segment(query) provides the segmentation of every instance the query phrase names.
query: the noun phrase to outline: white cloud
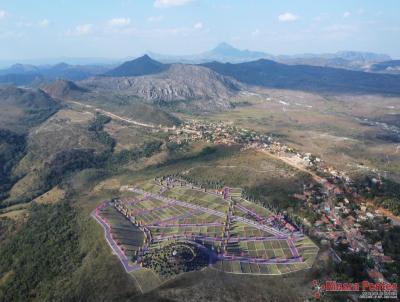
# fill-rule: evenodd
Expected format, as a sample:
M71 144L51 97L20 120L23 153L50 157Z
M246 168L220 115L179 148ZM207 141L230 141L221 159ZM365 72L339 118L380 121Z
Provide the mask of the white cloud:
M298 20L299 18L298 16L294 14L289 12L286 12L278 16L279 21L282 22L292 22Z
M20 28L29 28L33 26L34 24L30 22L28 22L21 20L23 21L18 21L16 24L17 27Z
M202 29L203 27L203 23L201 22L197 22L196 25L195 23L193 27L196 29Z
M254 37L256 37L260 35L260 30L258 29L256 29L250 34Z
M157 0L154 2L154 6L158 8L168 7L177 6L182 6L187 4L193 1L194 0Z
M43 19L43 20L39 22L39 26L44 27L46 27L50 25L50 21L47 19Z
M78 25L72 30L68 30L66 34L69 36L80 36L90 34L93 30L93 24L80 24L82 25Z
M161 16L151 16L147 18L147 21L150 22L159 22L163 20L163 16L159 15Z
M122 27L127 26L131 23L131 19L129 18L112 18L114 19L110 19L108 22L109 25L115 27Z
M93 28L93 25L91 24L82 24L84 25L80 25L76 26L75 31L76 29L77 34L82 35L83 35L87 34L91 32Z
M314 19L314 21L318 22L322 21L322 17L319 15L320 16L316 16Z
M18 39L23 38L24 34L22 32L10 31L5 31L1 29L0 30L0 39Z
M0 10L0 19L2 19L7 16L7 12L4 10Z
M343 13L343 18L349 18L351 15L352 14L348 11L347 11Z

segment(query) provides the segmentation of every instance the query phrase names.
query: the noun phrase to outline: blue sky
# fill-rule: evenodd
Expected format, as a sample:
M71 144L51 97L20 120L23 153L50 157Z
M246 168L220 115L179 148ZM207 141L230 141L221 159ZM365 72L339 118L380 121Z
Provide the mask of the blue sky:
M73 0L0 0L0 60L65 57L97 57L118 58L133 57L144 53L148 50L166 54L191 54L203 52L224 41L243 49L259 50L274 54L318 53L342 50L359 50L386 53L396 58L400 58L400 0L213 0Z

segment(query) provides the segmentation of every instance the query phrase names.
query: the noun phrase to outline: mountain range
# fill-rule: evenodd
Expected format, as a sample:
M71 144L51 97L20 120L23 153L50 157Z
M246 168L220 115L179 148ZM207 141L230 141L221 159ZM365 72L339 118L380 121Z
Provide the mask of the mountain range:
M235 48L229 44L225 43L220 43L213 49L199 54L183 56L165 55L149 52L150 56L162 62L167 63L176 63L176 62L197 64L212 61L229 62L233 63L238 62L243 62L255 60L263 58L272 59L275 57L270 54L262 52L256 51L247 50L242 50Z
M0 84L27 85L40 83L60 78L68 80L81 80L97 74L102 74L108 71L111 67L104 65L71 65L64 63L60 63L55 65L47 65L37 66L26 64L15 64L6 69L0 70Z
M243 63L265 59L288 65L304 65L345 69L359 71L396 74L400 73L397 61L393 60L388 55L366 52L344 51L331 54L304 54L288 56L284 55L275 56L264 52L238 49L226 43L221 43L211 50L196 55L182 56L170 56L148 52L153 59L146 55L140 60L128 60L117 67L113 64L71 65L72 64L61 63L54 65L43 65L37 66L29 64L15 64L5 69L0 70L0 85L25 85L36 86L57 79L62 79L76 81L82 80L94 76L104 75L109 77L134 76L140 76L153 74L166 71L171 63L202 64L216 61L223 63Z
M168 101L188 99L227 99L246 86L259 86L269 88L277 88L334 93L373 93L400 94L400 76L395 75L372 73L335 68L304 65L288 65L265 59L261 59L254 61L234 64L230 63L212 62L199 65L183 64L179 63L173 64L165 64L155 61L146 55L137 59L126 62L106 74L113 76L102 76L92 77L78 83L88 89L122 91L128 92L147 100Z
M278 55L274 55L264 52L238 49L227 43L220 43L214 49L196 55L180 56L171 56L154 53L149 52L151 56L157 60L167 63L176 62L180 62L197 64L215 61L226 63L239 63L263 59L268 59L287 64L302 64L352 69L363 70L368 65L379 62L392 60L390 56L384 54L380 54L369 52L347 51L340 51L335 53L317 54Z
M287 89L309 91L332 93L365 93L400 94L400 75L395 75L371 73L336 68L305 65L288 65L269 60L262 59L255 61L235 64L215 62L207 63L202 65L215 71L223 75L231 77L242 83L269 88Z

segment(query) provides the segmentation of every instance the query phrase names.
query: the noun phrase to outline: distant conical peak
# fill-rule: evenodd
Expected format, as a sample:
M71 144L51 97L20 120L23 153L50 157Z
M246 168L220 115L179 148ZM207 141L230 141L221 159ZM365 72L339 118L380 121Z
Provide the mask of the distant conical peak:
M136 60L147 61L153 61L153 60L149 55L145 54L142 56L137 58Z
M229 44L225 42L222 42L218 44L215 48L215 49L222 50L227 50L236 49L236 48Z

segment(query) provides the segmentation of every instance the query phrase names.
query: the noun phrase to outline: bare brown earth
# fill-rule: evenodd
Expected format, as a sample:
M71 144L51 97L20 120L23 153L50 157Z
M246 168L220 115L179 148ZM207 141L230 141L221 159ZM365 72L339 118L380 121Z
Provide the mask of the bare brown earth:
M308 170L301 165L298 164L292 160L291 160L288 158L282 156L276 155L270 152L266 151L260 151L263 153L268 155L269 156L282 161L291 166L307 174L311 175L314 180L319 183L323 183L323 179L315 173L309 170Z

